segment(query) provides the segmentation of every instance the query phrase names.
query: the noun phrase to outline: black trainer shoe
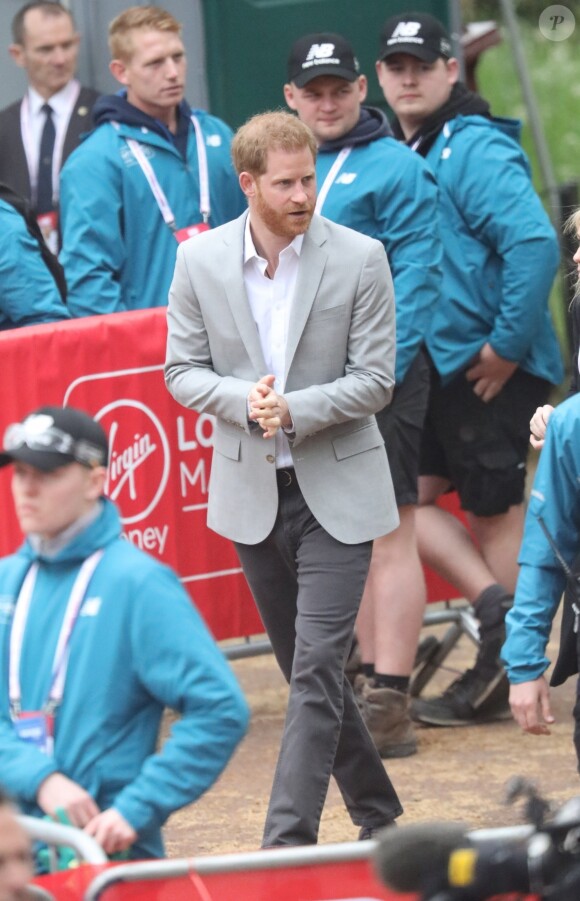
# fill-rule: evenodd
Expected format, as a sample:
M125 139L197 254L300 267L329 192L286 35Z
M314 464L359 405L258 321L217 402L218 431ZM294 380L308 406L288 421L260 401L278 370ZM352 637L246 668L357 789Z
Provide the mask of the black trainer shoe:
M359 832L358 839L359 841L374 840L385 828L397 827L396 820L392 820L380 826L362 826Z
M511 715L508 699L509 691L509 684L506 676L502 669L498 668L493 676L483 676L474 668L467 671L452 683L441 696L428 699L416 698L411 703L411 715L414 720L428 725L443 726L454 726L471 725L509 719Z

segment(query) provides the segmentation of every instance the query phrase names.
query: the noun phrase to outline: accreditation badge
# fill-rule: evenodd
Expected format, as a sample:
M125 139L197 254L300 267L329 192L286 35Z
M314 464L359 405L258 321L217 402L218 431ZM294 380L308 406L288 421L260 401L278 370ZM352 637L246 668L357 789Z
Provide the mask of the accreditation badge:
M192 225L186 227L175 231L174 236L178 243L181 243L203 232L210 230L211 226L205 222Z
M42 233L44 239L49 249L53 254L57 255L59 250L58 215L56 211L44 213L37 215L37 222Z
M54 748L54 716L40 711L25 711L18 714L13 720L15 729L18 736L21 740L37 747L40 751L48 756L52 756Z

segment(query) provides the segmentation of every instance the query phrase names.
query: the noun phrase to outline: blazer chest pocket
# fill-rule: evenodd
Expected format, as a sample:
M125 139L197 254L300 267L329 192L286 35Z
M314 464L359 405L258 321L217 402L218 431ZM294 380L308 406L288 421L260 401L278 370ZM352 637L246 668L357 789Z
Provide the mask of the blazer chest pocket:
M317 308L312 309L308 317L308 322L316 323L317 322L328 319L345 316L347 307L343 302L329 307Z
M333 442L333 446L336 458L339 461L369 450L382 447L384 442L378 428L374 426L368 426L348 434L335 438Z
M237 462L240 460L241 440L237 437L228 435L217 430L214 435L214 451L229 459Z

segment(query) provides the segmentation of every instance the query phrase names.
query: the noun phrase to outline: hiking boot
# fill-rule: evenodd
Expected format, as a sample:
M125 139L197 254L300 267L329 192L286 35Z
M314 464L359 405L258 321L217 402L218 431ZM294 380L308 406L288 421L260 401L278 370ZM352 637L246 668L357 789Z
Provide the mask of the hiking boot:
M390 758L405 757L415 754L417 750L417 742L409 710L409 695L387 688L376 688L372 679L363 681L359 676L356 685L356 701L364 721L381 758Z
M499 668L493 678L479 674L476 668L468 670L451 684L441 696L428 699L417 698L412 701L411 714L414 720L428 725L443 726L454 726L471 725L503 720L512 718L508 700L509 692L509 683L503 670Z
M500 657L501 648L505 640L505 617L513 602L513 597L500 586L494 584L481 593L474 606L480 623L480 643L474 667L455 680L440 697L428 699L417 698L412 703L411 714L414 720L431 725L456 726L510 719L511 713L508 700L509 686Z

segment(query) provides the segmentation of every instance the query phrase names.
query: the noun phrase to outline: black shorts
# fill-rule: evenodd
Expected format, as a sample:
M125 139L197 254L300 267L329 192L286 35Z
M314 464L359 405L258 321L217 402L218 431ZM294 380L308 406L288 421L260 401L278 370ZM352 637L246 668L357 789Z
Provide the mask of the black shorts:
M425 356L421 350L407 372L401 384L395 387L392 402L375 416L385 444L393 482L397 506L416 505L418 498L417 484L418 480L422 429L427 411L429 392L429 366Z
M529 421L537 407L547 401L552 386L545 380L518 369L495 398L486 404L475 394L463 371L443 388L438 374L431 364L431 395L422 439L420 475L448 478L459 495L462 508L478 516L493 516L507 512L510 506L521 503L524 498L527 458L529 447Z

